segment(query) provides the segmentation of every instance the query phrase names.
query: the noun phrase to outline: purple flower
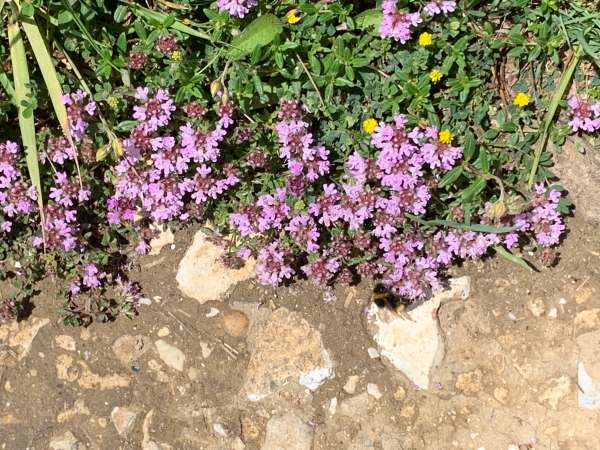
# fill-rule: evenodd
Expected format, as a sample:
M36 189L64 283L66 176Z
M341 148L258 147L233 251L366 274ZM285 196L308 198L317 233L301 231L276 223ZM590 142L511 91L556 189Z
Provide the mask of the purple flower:
M411 39L412 29L419 25L422 21L420 14L416 13L403 13L398 10L396 0L383 0L382 5L383 17L380 28L380 35L382 38L386 38L390 37L404 44Z
M105 276L100 271L96 264L87 264L84 268L83 285L89 288L96 288L102 285L100 279Z
M171 113L176 109L171 98L166 90L162 89L158 89L154 97L150 97L148 87L138 87L135 94L135 98L144 102L142 105L134 106L134 111L133 118L142 121L143 131L150 132L156 131L160 128L168 124L171 118Z
M303 213L293 217L286 229L291 235L299 246L310 252L314 252L318 251L319 247L317 243L320 234L315 223L313 218L307 214Z
M67 110L67 114L69 121L69 125L70 131L75 140L80 141L84 136L88 127L88 122L91 117L95 116L96 110L96 104L94 101L84 102L88 94L80 90L75 91L77 92L64 94L61 99Z
M569 114L571 118L569 124L574 132L581 130L591 133L595 132L600 129L600 102L593 104L593 105L575 96L569 97L568 104L570 109Z
M263 284L272 285L278 285L286 279L291 278L294 273L293 269L286 263L287 256L287 252L283 251L278 241L275 241L260 250L257 260L256 272L258 278Z
M451 13L455 11L456 7L456 1L444 0L433 0L426 4L424 8L425 11L428 15L433 16L444 13L445 14Z
M242 18L254 7L257 5L257 0L218 0L218 6L221 11L227 11L230 15Z

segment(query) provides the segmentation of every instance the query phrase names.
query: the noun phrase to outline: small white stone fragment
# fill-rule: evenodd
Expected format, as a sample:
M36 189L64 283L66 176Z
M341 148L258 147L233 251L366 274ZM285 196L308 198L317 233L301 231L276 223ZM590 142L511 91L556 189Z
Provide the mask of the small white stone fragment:
M580 408L590 410L596 410L600 409L600 380L594 380L587 372L583 363L579 361L578 366L578 404Z
M379 352L374 348L373 347L369 347L367 351L370 358L372 359L379 358L380 356Z
M156 348L161 359L166 365L178 371L183 371L185 360L185 356L183 352L176 347L160 339L155 342Z
M346 383L343 387L343 389L346 393L350 394L354 394L359 380L359 376L355 375L351 375L348 379Z
M331 399L329 405L329 413L334 416L337 410L338 401L337 397L335 397Z
M159 329L157 333L157 336L162 338L168 336L170 333L170 331L168 327L163 327Z
M382 397L383 394L381 392L377 384L372 383L368 383L370 384L367 384L367 393L371 396L378 400Z
M213 429L216 434L222 437L227 437L228 435L227 431L226 430L223 425L219 423L215 423L213 426Z
M211 318L214 317L219 314L220 311L217 308L211 307L210 311L205 315L207 318Z
M548 317L551 318L557 318L558 312L557 308L555 307L552 307L548 313Z

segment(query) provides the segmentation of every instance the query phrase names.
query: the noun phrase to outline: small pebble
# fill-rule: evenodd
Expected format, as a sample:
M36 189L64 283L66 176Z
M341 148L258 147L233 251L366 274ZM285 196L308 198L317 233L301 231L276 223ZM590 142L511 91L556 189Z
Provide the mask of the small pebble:
M371 396L378 400L382 397L382 394L377 384L371 383L370 382L367 386L367 393Z
M370 347L367 351L368 351L369 357L373 359L377 358L380 356L378 351L374 348Z
M210 318L214 317L219 314L220 311L217 308L211 307L210 311L205 315L207 316L205 317Z

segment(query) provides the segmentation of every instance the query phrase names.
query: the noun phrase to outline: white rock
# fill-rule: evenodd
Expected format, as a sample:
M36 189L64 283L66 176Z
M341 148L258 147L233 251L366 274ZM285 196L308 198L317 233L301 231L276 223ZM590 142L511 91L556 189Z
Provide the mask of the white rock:
M213 426L213 431L218 435L222 437L226 437L229 435L228 434L226 430L223 425L219 423L215 423Z
M440 364L445 354L445 346L437 318L434 313L443 301L457 298L466 299L470 291L470 277L462 277L450 280L450 289L436 291L431 298L407 313L412 320L395 315L386 309L379 308L373 303L367 311L367 319L368 327L376 343L383 362L398 370L402 371L414 384L423 389L428 389L430 382L430 373L432 369Z
M367 350L368 354L371 359L379 358L380 356L379 352L374 348L373 347L369 347Z
M220 300L223 294L231 287L237 283L249 279L255 275L255 260L250 258L240 270L234 270L226 268L221 261L222 250L208 240L202 231L197 231L192 244L180 262L176 278L180 289L184 294L202 303L212 300Z
M157 336L162 338L168 336L170 333L170 331L168 327L161 327L157 332Z
M17 358L20 361L29 354L33 341L42 327L48 324L50 320L47 318L42 318L34 317L32 319L18 323L14 322L6 326L0 327L0 343L6 339L8 339L8 345L11 347L16 348Z
M554 307L549 310L548 315L549 318L557 318L558 314L558 311L556 307Z
M135 423L138 413L136 410L130 408L124 407L115 407L111 413L111 420L117 431L118 435L124 436L128 434L132 429Z
M337 410L338 401L337 397L335 397L331 399L329 403L329 409L328 407L329 413L334 416Z
M267 423L266 438L261 450L311 450L313 438L313 431L311 427L305 423L296 415L291 412L286 414L273 416Z
M214 317L220 313L219 309L212 307L211 307L209 311L205 316L208 318L210 318Z
M367 393L374 398L378 400L379 399L383 396L377 384L372 383L368 383L367 386Z
M173 244L174 240L174 235L170 228L165 228L164 224L157 225L151 224L149 229L158 231L158 235L150 241L150 248L149 255L158 255L161 251L164 246Z
M596 410L600 409L600 329L592 332L586 333L578 336L576 341L579 349L578 374L578 404L580 408L591 410Z
M343 389L346 393L350 394L354 394L359 380L359 376L355 375L353 375L348 377L348 379L343 387Z
M161 339L154 342L159 356L164 363L168 366L178 371L183 371L185 360L185 356L183 352L176 347L168 343Z
M66 431L65 433L59 436L55 437L50 441L49 446L51 450L85 450L85 445L78 441L76 437L69 431Z

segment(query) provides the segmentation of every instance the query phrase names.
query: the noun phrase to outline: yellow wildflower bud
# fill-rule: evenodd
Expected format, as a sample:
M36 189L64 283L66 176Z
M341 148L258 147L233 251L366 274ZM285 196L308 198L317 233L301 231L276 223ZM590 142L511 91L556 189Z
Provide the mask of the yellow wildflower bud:
M446 144L450 144L452 142L453 136L452 132L450 130L446 129L439 132L439 136L438 137L439 141Z
M419 45L420 45L424 47L431 45L432 45L432 36L431 34L427 32L423 32L419 37L418 41Z
M171 60L176 61L180 61L182 58L182 54L180 50L176 50L172 52L170 56Z
M118 99L114 96L110 96L106 99L106 103L113 109L115 109L118 107L119 103Z
M223 87L220 81L220 80L217 79L210 84L210 92L212 96L216 96L219 92L222 92Z
M436 69L433 69L429 74L430 79L433 83L437 83L442 79L443 75L443 74L440 70Z
M521 108L525 107L526 106L530 103L530 99L527 93L523 92L518 92L515 97L513 101L513 104Z
M373 133L378 125L379 125L376 119L372 118L367 118L369 119L364 120L362 126L364 131L368 134L373 134Z

